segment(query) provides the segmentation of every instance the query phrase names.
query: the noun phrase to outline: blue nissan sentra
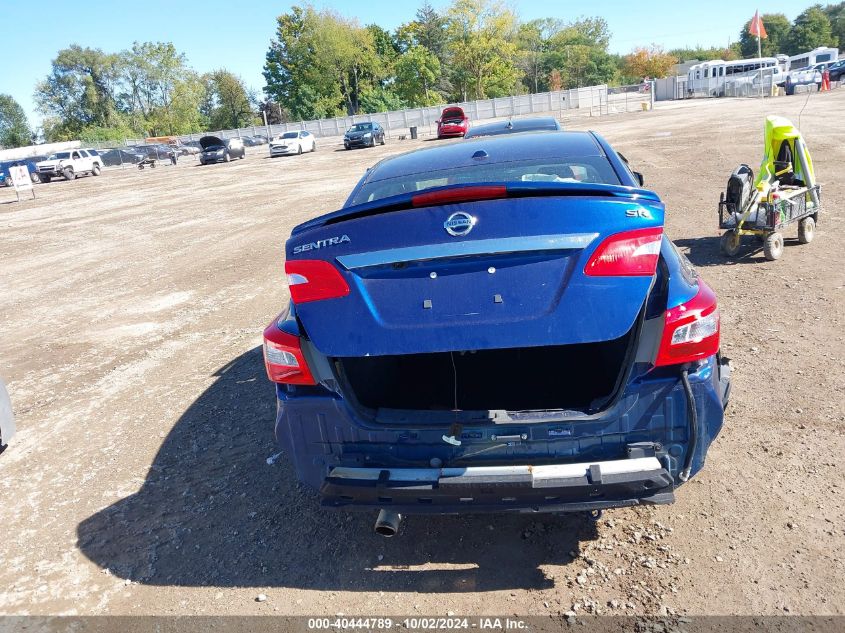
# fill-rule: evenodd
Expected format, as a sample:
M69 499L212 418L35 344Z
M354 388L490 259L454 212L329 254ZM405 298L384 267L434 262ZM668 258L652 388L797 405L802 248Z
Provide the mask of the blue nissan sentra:
M326 507L379 509L378 533L395 534L401 514L424 513L582 511L674 501L674 490L702 468L708 447L721 429L730 386L728 366L719 356L719 315L716 296L664 234L664 206L655 193L642 188L642 178L601 136L590 132L537 132L490 137L411 152L381 161L360 180L341 209L295 227L285 249L291 304L264 330L264 363L277 395L276 439L290 457L300 479L318 490Z

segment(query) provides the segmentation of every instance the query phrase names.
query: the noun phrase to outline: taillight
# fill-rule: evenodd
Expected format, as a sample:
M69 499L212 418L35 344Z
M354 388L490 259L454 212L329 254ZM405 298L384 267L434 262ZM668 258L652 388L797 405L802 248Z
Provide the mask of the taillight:
M472 186L451 188L417 194L412 197L412 206L420 207L461 202L484 200L507 197L507 188L503 185L482 185L480 186Z
M350 293L349 287L342 275L331 263L321 260L294 260L285 262L285 271L288 277L291 297L295 305L313 301L344 297Z
M655 365L662 366L686 363L709 357L718 352L720 340L720 322L716 295L708 285L699 279L699 289L697 294L689 301L666 311L664 330Z
M304 358L299 337L280 330L275 320L264 330L264 342L263 346L265 365L268 377L272 381L277 383L303 385L315 385L316 383Z
M608 237L601 243L591 256L584 269L585 274L591 276L650 276L654 274L659 256L662 237L662 227L633 230L615 234Z

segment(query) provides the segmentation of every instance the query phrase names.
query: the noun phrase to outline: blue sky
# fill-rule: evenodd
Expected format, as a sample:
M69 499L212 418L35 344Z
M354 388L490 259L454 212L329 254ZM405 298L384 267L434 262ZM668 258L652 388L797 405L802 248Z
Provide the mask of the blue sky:
M58 50L74 43L114 52L128 48L133 41L170 41L187 56L190 65L200 73L222 67L239 74L249 86L260 91L264 84L261 72L265 54L275 29L275 17L291 8L289 2L213 0L88 0L72 3L72 10L33 10L31 0L0 0L3 16L3 34L0 38L0 57L4 62L0 77L0 93L10 93L27 111L33 124L41 122L31 97L36 83L48 74L51 62ZM541 17L573 19L585 14L605 17L612 33L611 51L625 54L635 46L657 43L669 48L687 45L724 45L736 40L742 24L752 17L758 5L762 12L784 12L791 20L810 3L770 0L764 5L727 0L705 2L608 0L601 2L530 0L513 0L509 3L523 20ZM388 0L337 0L312 2L318 8L329 7L364 24L374 22L389 30L411 19L421 2ZM432 5L439 9L448 5L448 0L432 0Z

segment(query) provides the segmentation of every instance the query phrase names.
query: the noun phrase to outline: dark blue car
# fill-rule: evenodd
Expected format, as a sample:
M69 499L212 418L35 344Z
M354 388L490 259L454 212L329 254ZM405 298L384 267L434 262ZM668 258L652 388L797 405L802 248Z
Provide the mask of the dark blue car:
M40 180L37 171L37 162L45 160L46 156L34 156L28 158L4 161L0 162L0 185L12 186L10 171L11 167L26 165L28 168L32 182L37 184Z
M290 456L300 479L319 490L325 506L382 509L376 531L395 534L400 513L445 513L491 511L597 511L604 508L673 502L675 489L703 466L707 449L720 430L729 389L728 367L719 357L719 314L715 295L663 233L664 206L654 192L641 188L642 178L597 134L585 132L541 132L489 137L414 152L383 160L365 174L342 209L297 226L286 244L286 270L290 286L291 304L264 332L265 363L277 394L276 438Z

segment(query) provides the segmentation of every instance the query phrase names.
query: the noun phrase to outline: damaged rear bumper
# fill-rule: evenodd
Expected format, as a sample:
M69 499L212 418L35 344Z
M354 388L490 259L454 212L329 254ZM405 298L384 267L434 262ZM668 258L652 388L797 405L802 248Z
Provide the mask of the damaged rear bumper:
M655 456L617 460L569 464L489 466L457 468L379 468L335 467L331 469L320 490L324 505L334 507L385 508L404 513L486 512L490 511L545 512L582 511L646 504L665 504L674 501L674 479Z

